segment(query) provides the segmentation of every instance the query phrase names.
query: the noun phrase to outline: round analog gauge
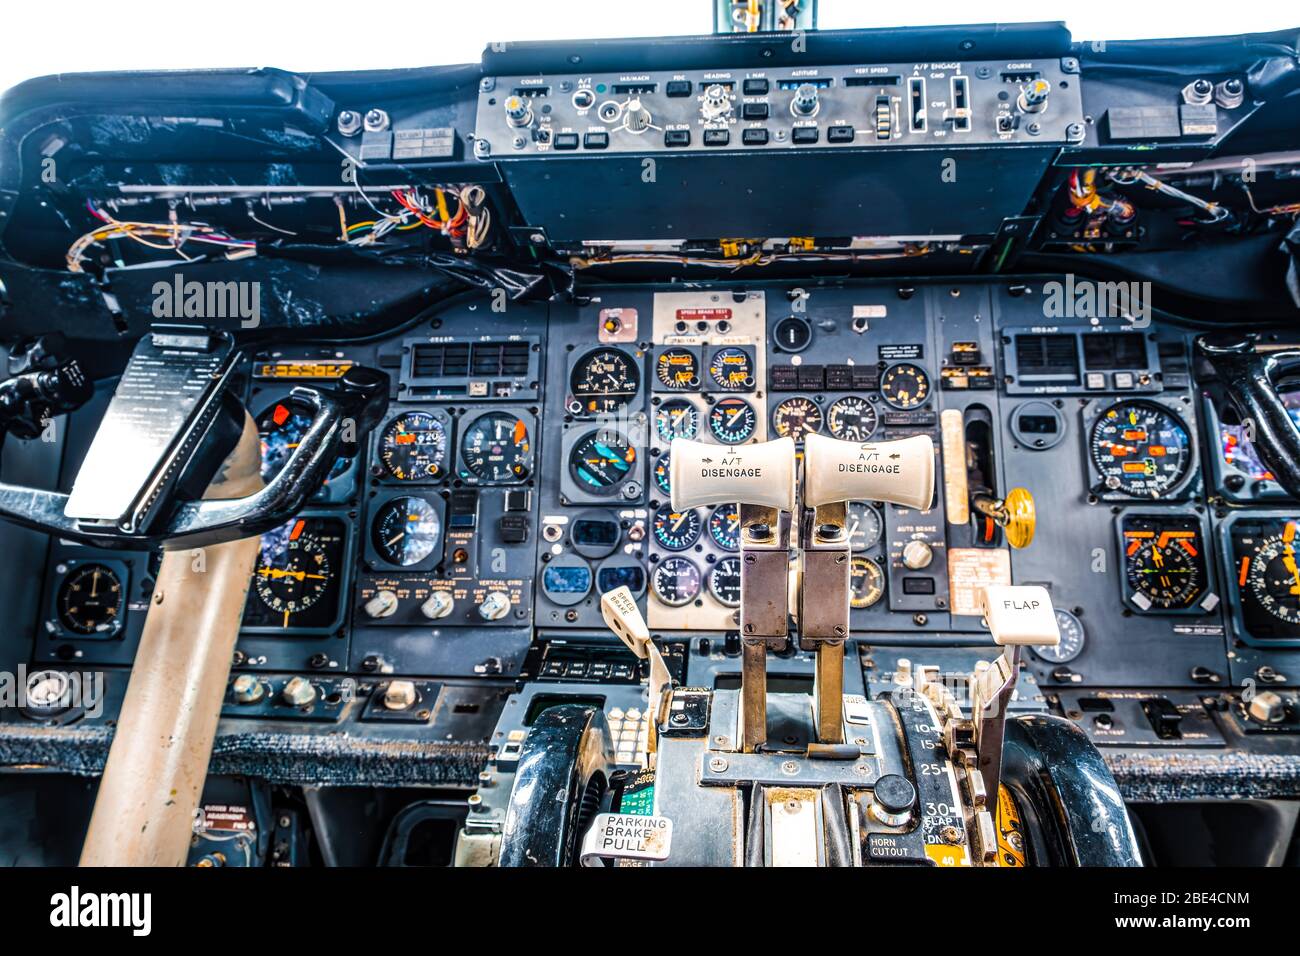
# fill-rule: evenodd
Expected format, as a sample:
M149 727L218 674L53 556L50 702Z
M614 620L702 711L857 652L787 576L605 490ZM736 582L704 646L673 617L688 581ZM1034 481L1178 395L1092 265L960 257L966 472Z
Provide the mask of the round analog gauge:
M313 422L314 412L306 402L296 399L286 399L271 406L258 417L256 422L259 432L262 458L261 473L263 480L268 482L278 474L296 449ZM325 482L338 477L347 470L351 460L341 455L335 462Z
M778 322L773 331L772 341L775 346L788 353L795 353L803 351L811 342L813 334L812 328L808 321L792 314Z
M122 582L117 572L104 564L83 564L73 568L60 584L56 601L59 622L67 631L85 635L114 633L119 629L124 598Z
M755 383L755 375L753 361L749 353L740 347L724 347L715 352L709 364L709 373L717 387L730 391L736 391L752 389Z
M656 487L665 495L671 495L670 452L666 452L657 459L653 472L653 479Z
M410 482L431 481L442 477L448 442L446 427L441 419L427 412L409 412L394 418L384 429L379 440L379 459L388 476L396 480Z
M657 378L665 388L676 391L697 391L701 383L698 357L693 351L683 348L668 348L659 353L655 361L655 370Z
M1107 409L1093 426L1090 445L1092 459L1106 488L1134 497L1157 498L1177 487L1189 472L1193 456L1190 436L1186 427L1176 415L1155 403L1147 402L1122 402Z
M928 400L930 393L930 381L926 372L919 366L909 363L900 363L889 368L883 373L880 383L880 389L885 401L895 408L903 410L913 409L922 405Z
M428 560L433 554L440 540L440 521L436 508L422 497L405 496L391 499L383 504L372 521L372 542L376 552L390 564L403 567L415 565Z
M702 522L699 514L694 508L681 512L674 512L670 504L657 509L653 519L652 529L655 540L662 548L672 551L681 551L691 547L698 541L702 530Z
M848 527L852 551L865 551L878 543L882 535L883 525L880 514L874 507L864 502L857 501L848 503Z
M878 424L878 416L874 405L866 399L858 396L846 396L832 403L826 415L828 429L834 438L849 441L860 442L868 440L874 433Z
M618 411L634 398L640 385L641 375L634 359L622 350L607 348L586 353L576 364L570 378L571 393L585 414L606 414Z
M701 577L698 568L688 559L676 556L666 558L656 565L651 575L651 585L655 595L663 604L674 607L679 607L690 603L698 596L701 586Z
M739 607L741 602L741 572L739 557L727 557L717 562L708 574L707 583L709 591L718 602L729 608Z
M739 444L745 442L755 434L757 419L754 409L744 399L734 398L719 400L711 410L709 416L710 431L719 441L729 444Z
M1059 643L1053 647L1032 647L1034 654L1049 663L1060 664L1067 663L1077 658L1084 648L1086 637L1082 622L1071 612L1062 608L1055 608L1055 615L1060 637Z
M270 611L283 616L282 625L288 626L292 615L309 609L330 592L336 571L329 561L329 543L321 539L314 527L309 527L306 519L298 518L262 536L258 560L253 577L253 589L261 601Z
M591 432L576 443L570 451L569 466L574 479L587 490L599 493L612 491L629 475L636 462L637 452L622 436L612 431L603 430Z
M783 400L774 410L772 416L772 426L779 437L789 437L797 443L801 443L807 434L820 432L823 424L823 411L811 398L797 396Z
M850 606L859 609L869 608L880 600L884 592L884 578L882 570L875 560L862 556L856 556L852 558L850 582Z
M1300 626L1300 575L1294 543L1294 524L1288 523L1287 530L1280 534L1273 534L1260 540L1247 566L1245 582L1255 599L1263 610L1289 625Z
M717 506L710 515L708 522L709 533L714 542L722 549L733 553L739 551L740 541L740 521L739 506L733 503Z
M675 438L694 439L699 431L699 412L691 403L681 400L674 400L664 403L655 410L654 417L656 432L662 441L669 443Z
M484 481L499 482L524 479L531 472L532 452L528 428L524 421L515 415L499 412L481 415L471 423L461 441L461 453L466 467L471 474Z
M1191 533L1176 537L1155 530L1140 537L1126 534L1125 562L1128 583L1133 592L1132 601L1144 610L1154 607L1163 610L1180 610L1190 607L1203 590L1200 566L1194 554L1195 546Z

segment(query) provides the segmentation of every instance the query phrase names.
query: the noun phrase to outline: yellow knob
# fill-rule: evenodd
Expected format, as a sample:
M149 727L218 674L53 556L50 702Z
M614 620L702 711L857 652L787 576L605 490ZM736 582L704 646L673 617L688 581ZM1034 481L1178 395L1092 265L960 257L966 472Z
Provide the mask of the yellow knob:
M1009 491L1003 502L1004 520L998 522L1004 529L1008 543L1014 548L1019 549L1026 547L1033 541L1036 525L1036 510L1034 500L1030 492L1026 489L1017 487Z

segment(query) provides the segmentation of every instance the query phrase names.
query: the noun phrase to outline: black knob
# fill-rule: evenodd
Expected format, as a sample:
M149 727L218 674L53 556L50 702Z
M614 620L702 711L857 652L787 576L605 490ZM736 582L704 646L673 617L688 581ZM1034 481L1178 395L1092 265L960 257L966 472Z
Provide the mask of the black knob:
M900 775L888 774L879 778L874 787L873 795L876 802L885 812L892 814L901 814L911 809L916 799L916 791L912 783Z

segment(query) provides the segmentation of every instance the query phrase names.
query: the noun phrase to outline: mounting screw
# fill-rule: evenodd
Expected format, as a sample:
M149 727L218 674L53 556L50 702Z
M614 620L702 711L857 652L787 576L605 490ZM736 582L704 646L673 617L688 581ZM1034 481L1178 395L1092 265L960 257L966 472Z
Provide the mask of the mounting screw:
M708 767L710 771L716 773L721 773L726 771L728 767L728 761L724 758L719 756L715 756L709 759Z
M495 78L491 77L485 77L480 80L479 88L480 92L490 92L495 89Z
M1084 128L1082 124L1078 123L1072 123L1067 126L1066 133L1067 138L1071 141L1081 141L1084 137Z
M489 156L491 153L491 145L485 140L477 138L474 142L474 154L480 158Z
M798 763L792 760L787 760L781 764L781 768L782 772L788 775L797 775L799 771L799 767Z

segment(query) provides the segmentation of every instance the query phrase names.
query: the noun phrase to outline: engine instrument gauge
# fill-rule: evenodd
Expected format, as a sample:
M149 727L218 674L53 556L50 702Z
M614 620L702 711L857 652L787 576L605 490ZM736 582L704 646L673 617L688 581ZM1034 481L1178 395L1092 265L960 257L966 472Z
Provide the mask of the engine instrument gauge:
M833 437L843 440L859 442L868 440L876 430L878 423L878 415L874 405L866 399L858 396L846 396L832 403L827 412L826 418L828 429Z
M772 427L779 437L789 437L797 443L801 443L807 434L820 432L823 424L823 411L812 399L800 395L783 400L772 412Z
M652 531L656 542L666 550L681 551L691 547L698 541L702 530L702 522L698 511L691 509L681 512L675 512L669 504L659 508L655 513L652 524Z
M662 441L669 443L675 438L694 439L698 433L700 421L699 412L691 403L681 400L673 400L664 403L655 410L654 417L656 432Z
M910 410L923 405L930 397L931 385L927 373L919 366L909 363L900 363L886 369L881 378L880 387L882 396L889 405L901 410Z
M1118 403L1105 410L1093 426L1090 442L1091 458L1106 489L1139 498L1159 498L1178 487L1190 471L1193 455L1192 444L1187 427L1174 413L1153 402L1132 401Z
M600 494L613 492L630 474L637 458L637 452L622 435L607 429L591 432L574 445L569 454L569 468L575 480L587 490Z
M670 556L658 563L651 574L651 585L655 595L663 604L673 607L679 607L690 603L698 596L701 586L701 578L699 570L689 559L678 556Z
M880 600L884 592L884 575L878 563L870 558L858 555L853 557L850 570L850 607L858 609L870 608Z
M125 597L122 579L116 571L103 564L89 563L75 566L60 583L56 599L56 606L59 623L68 632L81 635L110 636L120 631Z
M520 417L502 412L491 412L474 419L461 439L461 455L469 474L485 482L502 482L524 480L532 470L532 449L527 425Z
M848 528L852 552L865 551L879 542L883 532L883 524L879 511L865 502L855 501L848 504Z
M733 503L721 505L715 508L710 515L708 522L710 536L717 545L724 550L735 553L739 551L740 543L740 519L739 506Z
M1130 602L1143 611L1154 609L1160 611L1183 610L1193 607L1206 588L1206 575L1198 522L1193 519L1126 516L1122 529L1126 578Z
M729 391L739 391L752 389L755 384L755 373L753 359L747 351L738 347L725 347L716 351L710 360L709 373L717 387Z
M575 365L570 378L570 387L572 395L584 414L609 414L621 410L636 394L640 386L641 374L634 358L620 349L604 348L586 353Z
M268 482L279 473L310 427L314 418L314 412L306 402L290 398L276 403L262 412L256 420L260 438L262 460L261 473L263 480ZM340 456L333 465L325 482L338 477L348 470L351 459Z
M440 517L435 506L422 497L403 496L391 499L382 505L373 518L371 528L372 544L377 554L389 564L401 567L408 567L428 561L433 557L441 539Z
M1081 654L1085 646L1086 634L1081 621L1071 612L1063 608L1056 608L1055 613L1060 639L1058 645L1051 647L1031 647L1034 654L1044 661L1056 664L1064 664L1074 660Z
M379 442L379 461L389 477L402 482L435 481L443 476L448 443L447 429L442 419L428 412L408 412L393 419L382 431Z
M709 420L710 431L719 441L729 444L739 444L745 442L755 434L757 419L754 409L745 400L738 398L727 398L717 402L710 411Z
M654 485L666 496L671 496L671 483L670 452L666 452L657 459L653 472Z
M298 517L262 535L251 587L252 594L245 609L244 625L250 627L285 628L327 628L334 623L338 606L339 588L338 576L344 563L345 532L343 523L336 518Z
M707 584L710 594L720 603L729 608L738 608L741 602L741 572L739 557L726 557L717 562L708 573Z
M697 391L701 383L698 357L693 351L683 348L668 348L659 353L655 361L655 373L660 383L667 389L675 391Z

